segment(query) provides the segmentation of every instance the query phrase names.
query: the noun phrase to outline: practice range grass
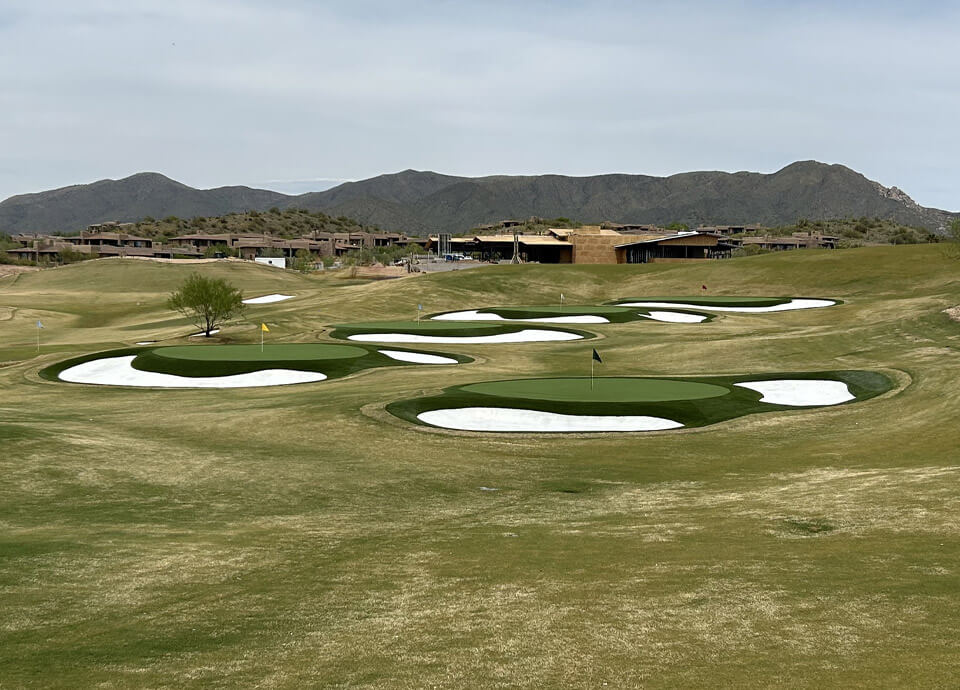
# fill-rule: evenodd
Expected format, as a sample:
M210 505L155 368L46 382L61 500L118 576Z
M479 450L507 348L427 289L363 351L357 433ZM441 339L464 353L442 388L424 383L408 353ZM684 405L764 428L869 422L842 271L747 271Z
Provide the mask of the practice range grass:
M130 348L94 353L58 362L40 371L39 375L44 379L57 381L61 372L79 364L101 358L136 355L131 365L138 370L192 377L226 376L277 368L322 372L329 378L338 378L371 368L395 366L424 366L419 364L400 361L379 353L376 347L351 346L325 343L301 343L264 345L262 353L260 344L208 345ZM469 357L443 353L463 364L473 360ZM390 348L397 351L424 352L420 350L414 351Z
M589 377L525 379L476 383L447 388L439 395L393 402L386 408L391 414L414 423L425 424L416 417L426 411L467 407L492 407L529 409L571 415L633 415L663 417L682 423L687 428L707 425L751 414L790 410L798 407L760 402L761 393L735 386L738 382L781 379L810 379L843 381L856 399L843 404L848 405L875 397L892 389L896 384L884 374L868 371L821 371L809 372L674 379L631 377L595 378L592 385Z
M960 326L942 311L960 304L959 265L937 244L828 251L806 250L688 265L588 266L506 265L365 284L232 262L196 266L109 259L0 279L0 685L12 687L502 688L507 687L950 687L956 684L960 620L960 469L956 428L960 413ZM418 303L431 313L495 305L552 305L561 291L570 302L596 305L624 295L685 295L705 284L732 296L791 294L845 300L841 306L770 314L729 314L703 328L674 324L590 324L603 340L494 347L477 343L430 348L475 357L459 367L391 366L310 386L180 391L62 384L37 377L37 371L60 361L156 339L183 346L192 328L163 306L168 294L194 270L232 281L248 295L281 293L299 296L226 323L215 343L259 345L261 320L270 326L267 343L331 343L328 324L416 318ZM561 435L452 433L398 420L383 405L441 395L444 389L495 380L587 376L593 346L602 353L604 375L692 379L843 370L875 371L897 380L898 390L865 401L815 409L777 410L674 433ZM43 320L41 355L36 354L36 320Z

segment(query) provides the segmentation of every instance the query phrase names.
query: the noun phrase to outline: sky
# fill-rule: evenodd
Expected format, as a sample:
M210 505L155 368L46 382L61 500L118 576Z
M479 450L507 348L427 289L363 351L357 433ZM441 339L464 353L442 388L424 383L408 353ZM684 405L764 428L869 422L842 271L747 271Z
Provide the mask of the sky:
M155 170L197 188L240 184L298 193L408 168L459 175L628 173L664 175L693 170L773 172L798 159L842 163L888 186L898 186L923 205L960 211L960 52L957 48L960 2L724 1L344 0L1 0L0 5L0 197Z

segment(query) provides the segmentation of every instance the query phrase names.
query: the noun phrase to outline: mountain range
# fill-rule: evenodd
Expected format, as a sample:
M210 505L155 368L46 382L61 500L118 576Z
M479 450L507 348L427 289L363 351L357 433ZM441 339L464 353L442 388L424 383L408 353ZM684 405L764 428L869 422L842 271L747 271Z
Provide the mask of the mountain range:
M666 177L619 174L574 177L558 175L465 177L410 170L342 184L328 190L292 196L273 191L237 186L198 190L156 173L141 173L119 180L106 180L11 197L0 204L0 232L74 232L90 224L112 220L135 221L144 218L214 216L232 212L296 207L354 218L365 224L417 234L440 231L460 232L504 219L568 217L583 222L614 221L624 223L663 224L682 222L694 227L703 224L761 224L771 226L795 223L799 218L828 219L866 216L883 218L940 232L959 214L921 206L896 187L886 187L845 166L802 160L771 174L744 172L731 173L710 171L682 173Z

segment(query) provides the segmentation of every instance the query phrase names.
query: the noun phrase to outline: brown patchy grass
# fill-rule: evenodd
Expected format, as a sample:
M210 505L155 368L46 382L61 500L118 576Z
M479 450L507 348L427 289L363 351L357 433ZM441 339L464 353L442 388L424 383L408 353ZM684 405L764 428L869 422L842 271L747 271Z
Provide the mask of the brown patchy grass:
M847 305L809 312L724 316L708 325L626 324L597 327L608 373L700 374L874 367L900 373L901 392L850 406L758 416L677 434L559 437L434 434L378 416L377 405L448 385L515 376L577 373L589 366L590 347L567 344L448 348L479 358L463 368L385 369L315 385L235 391L147 391L63 385L40 380L34 372L52 361L157 335L174 340L185 332L161 306L166 293L189 268L121 261L25 275L4 282L0 303L11 316L0 325L0 562L0 684L15 687L440 687L943 686L952 684L957 653L960 495L956 432L960 330L940 312L960 301L952 266L929 247L912 247L758 257L694 267L503 267L367 285L212 263L203 269L236 281L251 295L284 292L298 298L259 309L224 329L224 340L251 341L260 319L283 341L324 340L326 323L414 317L418 300L430 311L555 300L560 292L581 303L645 294L688 294L703 282L734 294L840 297ZM45 353L30 352L37 313L45 320Z

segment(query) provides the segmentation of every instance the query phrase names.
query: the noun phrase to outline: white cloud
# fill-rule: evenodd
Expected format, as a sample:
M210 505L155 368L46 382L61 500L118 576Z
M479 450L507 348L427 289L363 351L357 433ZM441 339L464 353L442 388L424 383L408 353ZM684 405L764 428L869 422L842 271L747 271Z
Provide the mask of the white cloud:
M187 0L54 0L43 3L8 0L0 12L0 93L0 196L155 169L199 187L280 179L296 185L322 177L355 179L410 167L458 174L627 172L665 174L693 169L774 170L794 160L811 158L845 163L932 206L960 207L955 162L960 156L954 124L960 114L960 61L951 36L960 14L949 4L869 4L728 2L631 3L623 2L348 2Z

